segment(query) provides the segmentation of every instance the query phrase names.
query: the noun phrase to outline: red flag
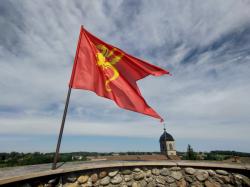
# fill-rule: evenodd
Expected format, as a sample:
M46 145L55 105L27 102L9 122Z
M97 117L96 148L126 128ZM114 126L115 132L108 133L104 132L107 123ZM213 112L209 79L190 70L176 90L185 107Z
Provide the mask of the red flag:
M165 74L169 74L169 72L132 56L117 48L97 38L82 27L81 27L79 39L73 68L71 78L69 85L72 88L89 90L94 92L98 95L115 101L118 106L125 109L130 110L151 116L163 120L146 102L142 96L138 87L136 81L141 79L149 75L159 76Z

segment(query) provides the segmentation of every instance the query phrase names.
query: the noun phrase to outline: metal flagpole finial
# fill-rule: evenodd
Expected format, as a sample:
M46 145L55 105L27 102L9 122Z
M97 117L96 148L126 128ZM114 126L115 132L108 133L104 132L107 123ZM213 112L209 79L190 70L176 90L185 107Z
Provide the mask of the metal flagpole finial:
M163 123L164 127L164 131L166 131L165 123Z

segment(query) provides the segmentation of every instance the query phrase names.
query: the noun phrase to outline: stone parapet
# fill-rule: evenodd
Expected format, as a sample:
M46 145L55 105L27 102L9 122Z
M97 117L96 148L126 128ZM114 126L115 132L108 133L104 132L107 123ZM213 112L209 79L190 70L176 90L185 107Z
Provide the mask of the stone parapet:
M50 165L41 165L21 167L11 168L4 168L0 169L0 185L17 186L21 186L29 187L33 186L38 187L47 186L55 186L78 187L83 186L87 187L98 186L129 186L136 187L149 186L147 187L156 186L209 186L250 186L249 173L249 165L237 164L228 164L217 162L206 162L184 161L113 161L101 161L99 162L89 162L67 163L61 167L55 170L50 170Z

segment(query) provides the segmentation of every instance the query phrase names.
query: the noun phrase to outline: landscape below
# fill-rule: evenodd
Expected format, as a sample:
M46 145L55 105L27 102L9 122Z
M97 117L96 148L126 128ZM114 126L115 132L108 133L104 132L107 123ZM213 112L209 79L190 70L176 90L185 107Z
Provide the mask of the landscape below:
M60 153L60 161L63 162L86 161L111 160L164 160L169 159L163 155L159 152L120 152L116 153L112 152L108 153L88 152L73 152L69 153ZM239 152L233 151L220 151L216 151L204 152L196 152L192 151L182 152L177 152L179 159L186 160L201 160L222 161L228 163L234 162L241 163L250 163L250 153ZM0 153L0 168L18 166L40 164L51 163L54 157L54 153L42 153L38 152L30 153L24 153L13 152L9 153Z

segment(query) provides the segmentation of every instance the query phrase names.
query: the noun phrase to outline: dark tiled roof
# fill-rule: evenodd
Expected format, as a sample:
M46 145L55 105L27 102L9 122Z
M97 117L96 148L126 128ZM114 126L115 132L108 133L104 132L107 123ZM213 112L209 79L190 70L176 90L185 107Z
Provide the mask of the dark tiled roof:
M161 136L159 140L160 142L165 141L165 135L166 137L166 141L174 141L174 138L171 136L173 135L171 135L165 131L164 132Z

